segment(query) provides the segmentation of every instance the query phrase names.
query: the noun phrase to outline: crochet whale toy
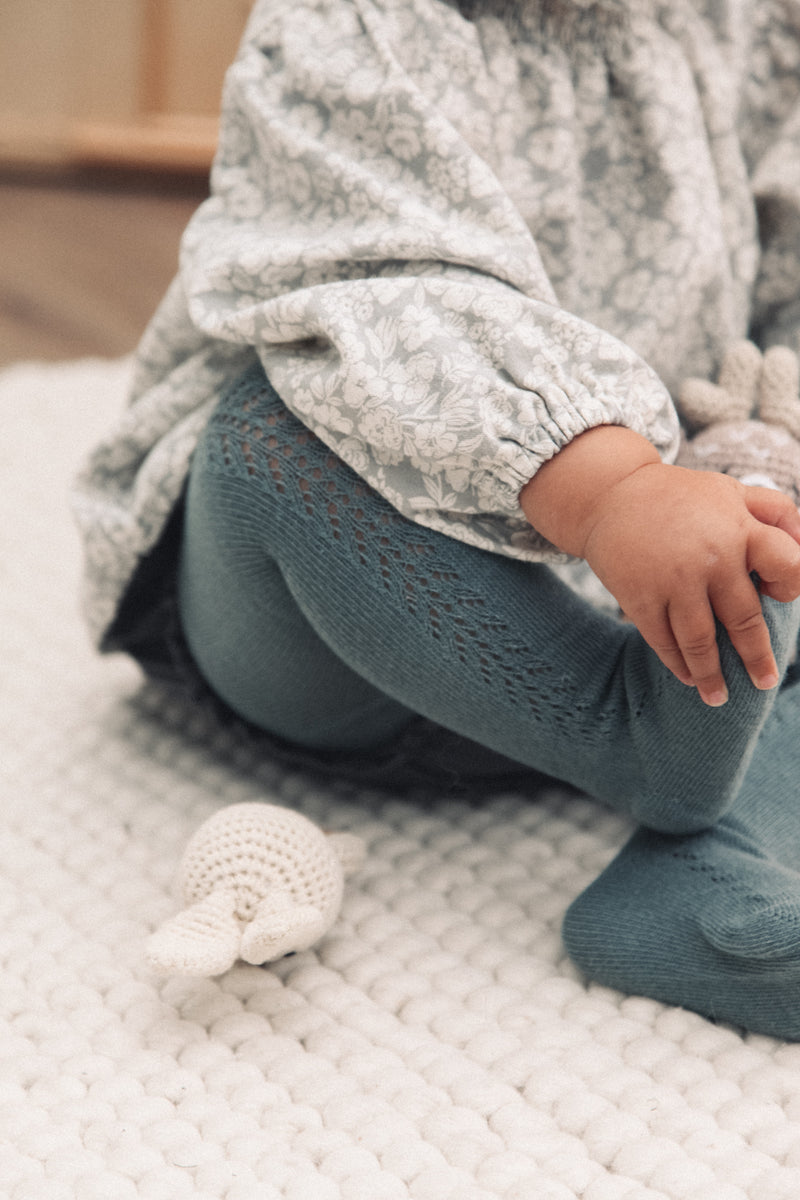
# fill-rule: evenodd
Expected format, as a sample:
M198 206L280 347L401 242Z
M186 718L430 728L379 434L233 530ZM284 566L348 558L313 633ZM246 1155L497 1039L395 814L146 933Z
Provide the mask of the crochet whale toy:
M189 842L179 868L179 882L186 908L161 926L147 941L146 956L149 965L158 972L211 977L226 972L239 959L258 965L311 946L334 924L341 906L345 877L356 871L364 857L363 840L349 833L325 833L300 813L267 803L249 802L223 808L204 823Z

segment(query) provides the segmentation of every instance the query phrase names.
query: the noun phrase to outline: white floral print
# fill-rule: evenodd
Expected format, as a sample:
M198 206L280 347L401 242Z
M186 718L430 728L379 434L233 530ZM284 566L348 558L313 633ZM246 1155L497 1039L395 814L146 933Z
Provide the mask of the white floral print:
M496 553L541 560L555 553L521 517L518 491L540 466L581 431L601 423L620 423L645 434L666 458L676 449L678 423L671 395L686 374L713 376L725 344L743 333L800 348L800 6L796 0L611 0L556 39L530 0L517 30L488 14L468 20L443 0L257 0L237 59L228 74L211 196L188 226L179 274L141 342L129 410L88 462L76 489L76 510L86 541L87 611L101 642L141 556L153 547L182 490L194 447L216 399L257 354L284 402L339 455L409 518Z

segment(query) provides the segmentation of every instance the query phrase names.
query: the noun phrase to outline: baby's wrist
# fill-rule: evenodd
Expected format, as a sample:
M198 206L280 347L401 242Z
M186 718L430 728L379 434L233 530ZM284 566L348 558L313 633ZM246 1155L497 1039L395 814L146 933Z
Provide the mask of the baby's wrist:
M578 436L541 468L520 493L520 504L527 519L540 533L561 550L577 557L584 557L584 548L603 501L615 487L643 467L662 463L658 451L643 437L625 426L598 426Z

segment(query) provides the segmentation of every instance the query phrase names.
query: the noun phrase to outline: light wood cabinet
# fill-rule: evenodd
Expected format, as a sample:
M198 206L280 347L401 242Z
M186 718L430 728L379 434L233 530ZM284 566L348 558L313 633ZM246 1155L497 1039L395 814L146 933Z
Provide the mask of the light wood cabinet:
M0 164L53 163L101 163L207 171L216 145L218 112L223 76L236 51L251 5L250 0L0 0Z

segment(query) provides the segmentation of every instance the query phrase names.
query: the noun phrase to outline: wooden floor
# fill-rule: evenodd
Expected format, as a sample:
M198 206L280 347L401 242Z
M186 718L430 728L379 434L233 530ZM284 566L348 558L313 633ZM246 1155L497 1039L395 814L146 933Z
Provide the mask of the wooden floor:
M85 356L118 356L132 350L176 270L179 239L189 218L206 194L206 184L201 178L164 178L107 174L35 178L0 177L0 367L21 359L57 360Z

